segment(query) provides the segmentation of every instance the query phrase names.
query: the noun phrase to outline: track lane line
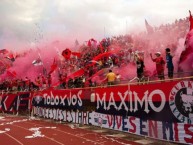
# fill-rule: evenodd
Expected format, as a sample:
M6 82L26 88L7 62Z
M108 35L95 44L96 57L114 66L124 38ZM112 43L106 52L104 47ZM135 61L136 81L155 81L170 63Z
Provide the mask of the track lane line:
M48 137L45 135L44 137L47 139L57 143L61 145L66 145L54 139L52 139ZM17 127L20 128L21 128L28 131L32 132L34 131L30 131L30 130L25 128L18 125L12 125Z
M102 135L100 136L104 138L109 141L103 141L101 142L100 140L100 143L86 138L87 137L82 137L87 134L81 135L75 135L61 130L55 129L53 129L60 132L65 133L69 135L71 135L79 138L84 139L87 141L90 141L96 144L101 144L102 145L106 142L111 141L116 142L120 144L126 144L123 142L121 142L111 138L106 137L108 136ZM45 125L30 122L24 122L28 124L39 125L43 126ZM97 133L86 133L89 134L94 134L92 135L96 134L97 136ZM69 126L65 124L65 126L68 126L69 128ZM116 139L119 139L117 136ZM132 144L128 144L126 145L130 145Z
M17 139L7 133L3 133L5 134L9 137L14 140L21 145L25 145L22 143Z
M84 140L89 141L96 144L103 145L104 143L105 142L100 142L100 143L89 139L84 137L72 134L71 133L60 130L56 129L52 129L57 131L60 132L73 136ZM30 124L42 126L46 126L45 125L34 123L29 122L25 122L25 123Z
M113 139L108 137L104 135L102 135L100 136L104 138L109 141L103 141L102 143L100 140L100 143L97 142L92 140L88 139L82 136L86 135L87 134L82 135L78 135L80 136L72 134L61 130L55 129L54 130L60 131L58 132L66 133L66 134L74 136L82 139L87 139L85 140L90 141L96 144L97 143L97 144L101 144L102 145L106 142L110 141L120 143L118 144L122 144L126 145L124 144L126 143L116 140L117 139L121 139L117 137L115 137L116 139ZM36 125L45 126L45 125L34 123L30 122L26 122L24 123ZM86 133L89 134L93 134L93 135L98 133ZM125 144L127 145L131 145L132 144ZM45 123L43 121L40 123ZM68 126L69 128L69 126L65 124L65 126ZM50 122L45 122L48 123L52 123ZM29 120L32 121L34 120Z
M79 134L75 135L68 132L62 131L63 130L53 129L54 130L73 136L77 138L83 139L87 141L89 141L96 144L103 144L106 142L107 142L109 141L105 141L101 142L100 140L100 143L98 141L94 141L85 137L84 136L88 134L88 135L90 134L94 135L97 133L93 133ZM28 121L26 122L21 122L23 123L36 125L44 127L46 126L45 123L54 124L51 122L45 122L43 119L42 122L39 120L34 120L28 119L25 117ZM54 141L61 145L65 145L64 144L58 141L53 139L53 138L50 139L49 137L45 136L44 137L52 141ZM30 131L28 128L25 128L21 126L13 125L13 124L11 125L16 126L24 129ZM111 138L106 138L106 135L105 138L103 135L100 137L103 137L108 140L110 139L110 141L113 141L114 143L114 140L111 140ZM65 124L64 123L64 127L67 126L65 127L69 127L69 125ZM124 144L126 143L121 142L117 142L117 143ZM62 127L62 124L58 124L60 125L58 128ZM11 118L12 120L16 120L15 119L16 118ZM37 123L31 123L35 121ZM16 119L17 120L18 120L20 119ZM17 140L16 137L15 139ZM20 143L23 145L21 142ZM128 143L127 145L129 145Z

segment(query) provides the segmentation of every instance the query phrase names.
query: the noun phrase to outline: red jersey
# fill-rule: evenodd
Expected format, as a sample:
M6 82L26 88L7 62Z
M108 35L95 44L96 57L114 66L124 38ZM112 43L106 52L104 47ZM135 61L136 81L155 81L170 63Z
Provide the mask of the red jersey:
M163 58L164 57L158 57L152 60L156 63L156 69L158 73L161 72L163 72L165 67L165 62Z

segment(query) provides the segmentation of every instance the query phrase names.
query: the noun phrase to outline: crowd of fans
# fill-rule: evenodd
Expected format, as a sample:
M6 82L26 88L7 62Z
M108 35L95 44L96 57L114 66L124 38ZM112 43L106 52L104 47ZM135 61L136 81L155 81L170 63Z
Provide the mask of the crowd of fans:
M25 79L11 79L3 81L0 85L0 90L7 91L25 91L42 90L51 87L55 87L59 89L73 88L92 87L106 83L110 84L109 85L121 83L120 74L112 71L115 68L120 68L128 64L132 64L136 66L136 75L139 81L145 76L147 71L144 68L144 58L149 57L149 53L145 53L144 51L147 50L151 51L152 50L156 51L156 56L159 55L160 56L165 53L166 48L170 48L171 53L175 53L178 43L179 39L185 37L188 31L188 27L189 23L188 18L177 20L171 24L162 25L159 27L154 27L152 33L142 32L138 34L132 35L119 36L110 38L106 38L99 42L97 42L93 39L80 46L78 45L81 56L72 55L68 60L64 58L58 59L57 63L59 68L58 73L58 82L53 85L52 78L52 74L43 74L39 76L34 80L30 80L27 76ZM81 69L84 71L78 75L71 77L69 76L75 72ZM164 77L163 71L159 72L157 69L157 74L162 81ZM111 79L115 83L109 82L109 73L111 73ZM151 58L155 63L157 68L157 62L156 58ZM167 63L168 59L172 59L172 57L164 59ZM95 81L94 77L101 80L99 81ZM173 78L170 70L170 74L169 78Z

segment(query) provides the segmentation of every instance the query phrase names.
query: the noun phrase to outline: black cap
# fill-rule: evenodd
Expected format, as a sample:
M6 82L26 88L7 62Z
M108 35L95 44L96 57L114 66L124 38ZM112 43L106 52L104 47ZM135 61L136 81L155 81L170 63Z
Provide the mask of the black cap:
M166 52L170 52L170 48L166 48L166 50L165 48Z

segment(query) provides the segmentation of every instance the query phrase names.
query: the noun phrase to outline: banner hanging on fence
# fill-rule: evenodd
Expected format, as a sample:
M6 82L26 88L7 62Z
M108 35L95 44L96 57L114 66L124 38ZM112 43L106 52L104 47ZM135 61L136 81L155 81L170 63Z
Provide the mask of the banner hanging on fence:
M30 93L28 92L19 92L21 93L9 94L0 94L0 107L1 111L8 112L10 112L25 111L29 109Z
M97 126L104 128L116 130L124 132L131 133L139 135L151 137L151 138L165 140L175 142L185 143L192 144L193 142L193 130L192 132L193 124L176 123L161 121L148 120L131 116L122 116L105 114L89 111L84 112L80 111L74 111L58 109L47 108L39 107L33 107L33 112L35 116L44 117L42 118L50 119L72 123Z
M32 102L34 106L58 108L82 110L86 108L92 107L97 112L107 114L111 114L115 115L141 117L142 115L144 119L151 120L173 122L182 122L192 124L193 120L193 81L174 81L172 82L167 82L154 84L138 85L129 85L110 87L100 87L91 89L87 88L83 89L59 90L49 90L38 92L33 95L33 100Z

